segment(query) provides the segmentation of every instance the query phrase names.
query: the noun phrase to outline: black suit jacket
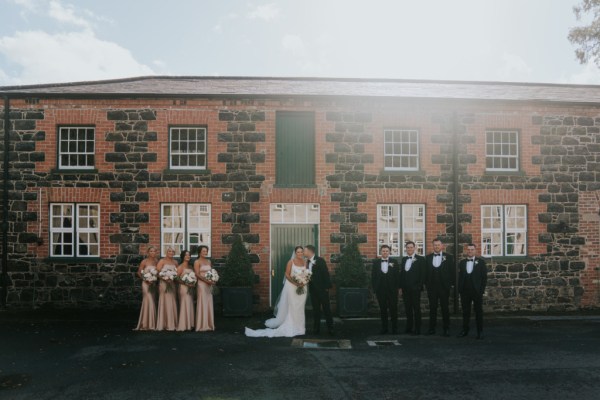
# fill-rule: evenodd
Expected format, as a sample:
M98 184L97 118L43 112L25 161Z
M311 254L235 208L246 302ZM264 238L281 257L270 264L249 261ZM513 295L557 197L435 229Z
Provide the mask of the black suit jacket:
M475 257L475 262L471 276L473 285L478 295L482 296L486 288L487 280L487 270L486 263L484 259L479 257ZM463 293L465 286L465 281L468 276L466 269L467 259L460 260L459 266L458 289L459 293Z
M385 275L381 270L381 259L374 260L372 266L372 277L371 281L373 289L375 293L383 293L385 290L396 291L397 293L399 281L399 264L396 259L389 257L388 271Z
M422 290L423 284L425 283L426 275L426 262L424 257L416 254L414 254L415 259L412 264L409 272L405 271L405 265L409 257L403 257L400 268L400 287L404 290Z
M444 289L449 290L455 283L456 278L455 273L454 259L452 255L447 253L442 252L442 264L437 268L439 268L441 284ZM426 278L425 283L428 291L433 290L434 288L433 274L435 269L433 265L434 252L426 256Z
M312 274L311 279L309 283L309 289L312 290L323 291L331 288L332 285L327 265L325 260L321 257L315 257L315 263L312 268Z

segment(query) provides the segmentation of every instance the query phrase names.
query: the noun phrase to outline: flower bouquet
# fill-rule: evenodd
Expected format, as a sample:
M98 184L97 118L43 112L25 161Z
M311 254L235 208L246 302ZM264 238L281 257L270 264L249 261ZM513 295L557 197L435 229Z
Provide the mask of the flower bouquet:
M161 279L167 283L166 293L167 292L171 292L173 289L173 284L177 276L177 274L176 270L169 268L168 269L164 268L163 269L159 274L158 274Z
M152 284L157 281L157 277L158 271L154 268L150 268L152 269L145 269L141 274L143 282L148 282L146 283Z
M297 284L302 286L297 287L296 292L299 296L305 293L305 287L310 281L312 274L313 273L309 270L307 269L297 274L292 275L292 280Z
M212 283L211 288L211 294L212 292L214 295L215 285L219 280L219 276L218 272L214 269L205 272L204 277L206 280Z
M195 271L190 271L183 273L178 279L180 282L188 287L188 292L189 294L193 293L197 283L197 278L194 272Z

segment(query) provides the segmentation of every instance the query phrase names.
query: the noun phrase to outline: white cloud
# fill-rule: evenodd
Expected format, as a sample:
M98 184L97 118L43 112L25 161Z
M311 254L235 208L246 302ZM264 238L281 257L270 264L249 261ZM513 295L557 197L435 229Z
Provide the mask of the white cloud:
M29 11L31 11L35 10L35 1L33 0L12 0L12 2L24 8Z
M4 55L8 61L18 66L20 70L19 77L4 77L4 81L9 84L26 84L88 80L107 79L140 75L150 75L155 74L151 68L136 61L130 51L114 43L102 40L96 37L93 32L88 30L81 32L74 32L55 34L51 34L41 31L18 32L12 36L0 37L0 54Z
M52 18L60 22L69 23L81 27L85 29L91 29L92 25L89 21L84 18L77 16L73 7L71 6L64 6L58 1L54 0L49 3L48 15Z
M300 36L292 34L287 34L282 38L281 43L285 51L286 51L297 57L304 57L306 54L306 47L303 40Z
M600 84L600 69L592 62L582 65L579 71L569 76L564 76L559 80L561 83L578 84Z
M265 21L269 21L278 17L280 13L279 9L275 3L270 3L266 4L260 5L249 11L247 17L250 19L261 19Z
M504 52L502 58L502 64L497 73L501 80L506 81L527 81L531 79L532 69L523 58L515 54L508 53Z

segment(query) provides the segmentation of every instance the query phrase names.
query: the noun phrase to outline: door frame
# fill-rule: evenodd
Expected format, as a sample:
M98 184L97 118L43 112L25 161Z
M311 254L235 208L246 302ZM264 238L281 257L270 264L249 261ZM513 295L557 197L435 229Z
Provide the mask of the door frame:
M314 236L317 253L320 257L320 245L321 241L320 236L321 232L320 227L320 203L315 202L305 203L285 203L276 202L270 203L269 222L269 303L272 307L274 300L272 291L273 289L273 257L271 256L273 253L273 225L299 225L315 227L316 229ZM280 204L287 205L289 206L302 205L314 207L314 205L318 205L318 219L311 221L299 219L301 220L282 222L273 222L273 206Z

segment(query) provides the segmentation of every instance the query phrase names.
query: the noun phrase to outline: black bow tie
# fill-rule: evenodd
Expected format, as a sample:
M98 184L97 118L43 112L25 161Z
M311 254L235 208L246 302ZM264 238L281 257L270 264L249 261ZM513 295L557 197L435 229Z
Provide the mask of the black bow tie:
M476 260L473 258L469 258L468 261L473 262Z
M390 259L383 259L380 261L385 262L390 262L388 260Z
M435 258L436 257L441 256L441 253L434 253Z

